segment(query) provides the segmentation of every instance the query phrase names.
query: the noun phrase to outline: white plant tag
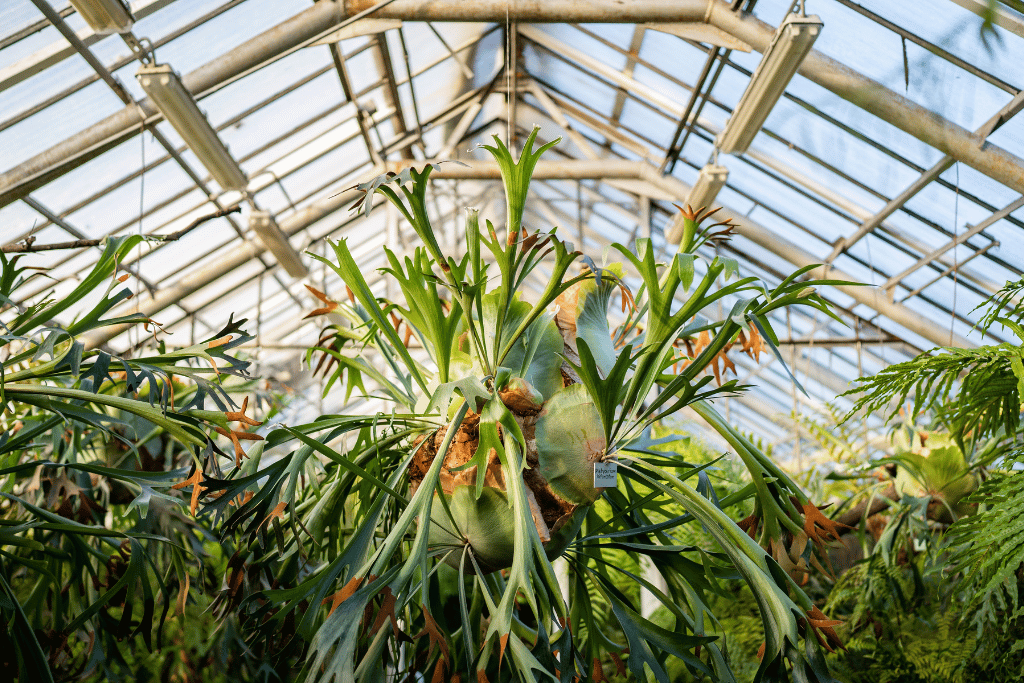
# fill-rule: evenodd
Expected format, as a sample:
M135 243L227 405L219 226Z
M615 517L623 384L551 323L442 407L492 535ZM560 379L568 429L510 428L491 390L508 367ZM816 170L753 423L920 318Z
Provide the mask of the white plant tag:
M615 487L617 484L617 462L614 461L596 462L594 468L594 482L593 484L595 488L604 488Z

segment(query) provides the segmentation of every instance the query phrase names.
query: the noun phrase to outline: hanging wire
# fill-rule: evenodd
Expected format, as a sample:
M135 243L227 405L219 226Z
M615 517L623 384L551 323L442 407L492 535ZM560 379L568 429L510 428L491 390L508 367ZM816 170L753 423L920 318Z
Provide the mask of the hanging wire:
M512 41L510 15L510 8L511 0L506 0L506 19L505 23L506 33L506 52L505 59L506 81L507 123L507 144L511 152L513 143L512 118Z
M956 318L958 279L957 247L954 246L952 250L953 262L953 290L951 311L950 334L950 340L949 345L953 347L954 327ZM956 189L954 201L953 244L956 245L958 226L958 207L960 191L959 166L959 162L955 162L956 185Z
M145 121L140 109L140 115L143 119L143 128L140 134L140 163L139 202L139 214L137 232L140 238L143 234L145 181L146 171L145 138ZM137 311L141 313L140 301L141 285L140 272L141 268L143 243L141 241L136 248L138 252L134 270L134 292L133 297ZM137 324L129 328L128 335L129 346L125 353L131 354L142 342L142 334Z

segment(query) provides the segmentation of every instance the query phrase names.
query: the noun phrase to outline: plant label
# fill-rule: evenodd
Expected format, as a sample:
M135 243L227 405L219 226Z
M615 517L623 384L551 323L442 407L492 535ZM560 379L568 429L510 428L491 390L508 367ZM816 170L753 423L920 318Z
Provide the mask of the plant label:
M615 487L617 483L617 463L613 461L607 462L597 462L594 466L594 487L598 488Z

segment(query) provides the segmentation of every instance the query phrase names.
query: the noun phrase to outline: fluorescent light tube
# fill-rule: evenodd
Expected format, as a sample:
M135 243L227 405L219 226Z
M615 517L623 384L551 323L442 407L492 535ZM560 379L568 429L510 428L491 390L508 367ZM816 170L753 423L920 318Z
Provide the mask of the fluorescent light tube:
M115 33L127 33L133 27L134 19L127 5L119 0L70 0L71 4L86 23L97 35L107 35Z
M728 169L722 165L708 164L702 168L696 181L686 199L686 203L695 211L705 208L710 209L718 194L726 183L728 176Z
M180 79L170 66L166 65L142 66L136 74L139 83L167 121L177 132L223 190L244 190L248 183L247 178Z
M757 132L761 129L767 117L785 90L791 79L810 50L823 25L818 16L804 16L789 14L776 31L768 48L765 52L740 100L723 129L716 139L716 146L723 153L742 154L747 150Z
M705 209L710 209L720 191L726 183L728 176L728 171L726 167L714 164L708 164L702 168L697 179L685 201L684 206L688 206L695 212ZM678 214L666 234L666 238L669 243L678 243L682 237L683 229L683 219L681 214Z
M309 274L307 267L303 264L299 254L292 246L287 237L278 225L270 212L263 210L254 210L250 212L249 223L250 227L264 245L274 256L277 261L291 277L296 278L304 277Z

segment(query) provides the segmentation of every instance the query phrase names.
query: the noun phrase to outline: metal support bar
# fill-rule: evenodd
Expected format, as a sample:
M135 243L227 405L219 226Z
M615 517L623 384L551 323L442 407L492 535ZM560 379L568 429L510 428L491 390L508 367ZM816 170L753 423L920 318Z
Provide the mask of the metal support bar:
M1024 193L1024 160L999 147L985 143L983 138L941 117L937 114L816 50L811 50L798 71L803 76L909 134L1018 192ZM751 16L745 16L729 11L724 3L712 2L708 6L708 22L743 40L762 52L767 48L774 32L773 27Z
M974 226L969 227L966 231L944 245L924 255L915 263L900 273L889 278L881 287L885 290L891 290L907 276L943 255L948 251L963 243L971 237L979 233L994 223L1004 218L1012 212L1024 206L1024 195Z
M58 41L21 60L0 70L0 92L1 92L70 57L75 54L75 47L67 42ZM150 0L132 4L132 14L136 20L141 20L174 1L172 0ZM101 40L104 36L95 34L91 29L86 29L75 37L86 46ZM60 18L67 16L64 11L54 12Z
M994 16L994 24L1024 38L1024 23L1018 14L1012 12L998 4L994 5L986 0L951 0L964 8L984 18Z
M263 33L235 47L229 52L212 60L183 76L184 86L198 98L210 93L257 69L274 62L356 15L347 17L343 8L337 2L318 2L313 6ZM0 208L139 134L144 125L139 109L143 111L148 125L161 119L156 107L146 97L136 106L129 106L0 175Z
M831 263L836 257L876 228L885 220L925 187L937 178L954 163L953 157L947 154L896 197L892 199L878 212L863 222L856 232L851 236L837 240L833 250L826 262ZM978 129L975 133L983 140L1014 116L1024 109L1024 90L1016 95L1011 101Z
M494 88L501 76L499 71L488 85L479 92L472 103L465 111L448 136L442 148L438 154L438 158L447 158L451 156L456 147L464 138L471 125L476 119L483 107L484 103Z
M406 20L503 22L507 14L510 20L526 23L563 22L593 23L604 22L627 23L704 21L725 31L763 53L772 39L775 28L752 16L732 11L728 3L717 0L596 0L584 3L573 0L523 0L510 5L504 0L476 0L471 3L453 3L442 0L397 0L378 12L376 16ZM977 136L820 52L812 50L798 70L803 76L973 168L1024 194L1024 161L1005 150L982 142ZM370 0L349 0L348 12L371 6Z
M949 266L938 275L933 278L923 285L916 288L901 298L899 302L901 303L916 295L950 274L955 270L961 268L975 258L986 253L992 248L1000 246L1000 242L996 241L992 241L966 258L962 261Z
M374 36L376 48L373 53L376 66L380 73L384 74L386 86L384 90L386 106L394 108L396 112L394 123L396 133L403 135L408 132L408 128L397 86L397 79L395 75L391 54L385 33L379 33ZM411 145L401 148L400 153L403 158L413 158ZM409 84L411 90L413 87L412 80L410 76Z
M431 22L426 22L428 27L449 54L459 66L464 76L467 81L472 81L474 74L472 70L461 55L452 48L447 41Z
M1012 95L1016 95L1020 89L960 58L939 46L892 22L851 0L838 0L841 4L892 31L906 40L912 42L935 55L966 71L972 75Z
M646 30L645 25L637 25L634 30L629 49L629 56L627 56L626 63L621 72L629 77L632 77L638 60ZM626 97L623 91L617 92L610 119L614 125L618 123L624 108L626 101Z
M67 41L99 75L123 102L127 104L134 104L133 100L124 87L104 66L91 52L85 44L50 5L47 0L32 0L33 3Z
M151 315L174 304L209 284L224 274L240 267L253 258L259 258L265 250L260 243L247 242L219 262L216 268L205 269L186 275L165 289L158 292L145 307ZM297 211L280 221L279 226L286 236L290 237L344 207L355 195L351 192L345 191L314 203ZM438 125L465 106L476 93L471 92L460 98L445 112L439 114L426 124L426 128ZM87 345L96 346L106 343L124 330L124 326L114 326L88 338ZM403 145L405 137L390 143L382 150L386 153ZM364 176L371 177L379 173L381 169L377 167Z

